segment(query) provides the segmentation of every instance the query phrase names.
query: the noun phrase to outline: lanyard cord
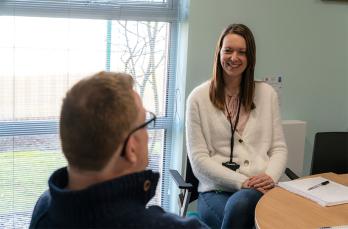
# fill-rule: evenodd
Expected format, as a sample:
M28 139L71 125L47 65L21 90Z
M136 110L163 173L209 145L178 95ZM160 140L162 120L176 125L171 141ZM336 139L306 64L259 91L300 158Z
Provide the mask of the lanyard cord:
M231 152L230 153L230 161L228 162L232 163L233 154L234 142L234 134L237 128L237 127L239 120L241 104L241 95L239 98L238 105L238 109L236 118L234 127L231 119L232 117L232 116L227 106L226 101L225 102L225 107L228 114L228 118L231 128L231 133L230 148Z

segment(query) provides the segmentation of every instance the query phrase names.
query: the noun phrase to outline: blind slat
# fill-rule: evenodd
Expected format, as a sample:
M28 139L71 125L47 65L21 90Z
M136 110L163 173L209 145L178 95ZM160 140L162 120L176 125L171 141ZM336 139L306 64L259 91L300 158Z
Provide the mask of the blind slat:
M79 18L114 20L138 20L172 22L178 20L183 17L179 17L178 5L179 1L175 0L171 0L167 2L139 1L93 1L65 0L59 1L45 0L47 1L39 0L34 1L24 0L8 0L0 3L0 15L34 16L48 17Z

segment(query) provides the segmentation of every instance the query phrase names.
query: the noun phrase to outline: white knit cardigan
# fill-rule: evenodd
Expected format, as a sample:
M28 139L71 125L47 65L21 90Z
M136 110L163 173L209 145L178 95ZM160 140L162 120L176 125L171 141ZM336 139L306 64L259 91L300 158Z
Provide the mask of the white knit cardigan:
M209 97L209 92L210 80L195 88L188 97L186 113L186 136L188 155L190 159L192 168L195 175L199 181L198 191L202 192L214 190L234 191L241 188L242 183L249 177L262 173L268 174L276 182L278 181L285 168L287 160L287 150L282 127L277 95L274 89L266 83L260 82L255 82L255 92L254 103L256 107L251 112L241 137L236 131L234 138L234 144L233 161L241 165L237 172L222 166L222 163L228 161L230 156L230 144L231 132L230 125L224 113L213 106Z

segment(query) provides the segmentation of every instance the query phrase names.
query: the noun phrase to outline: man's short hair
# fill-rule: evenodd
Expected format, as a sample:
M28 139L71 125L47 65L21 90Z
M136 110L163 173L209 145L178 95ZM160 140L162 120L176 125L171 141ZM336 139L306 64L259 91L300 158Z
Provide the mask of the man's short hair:
M62 106L60 120L60 134L63 153L67 159L70 166L83 170L97 171L102 169L113 155L117 149L122 147L126 136L137 118L137 109L133 92L133 79L129 74L122 73L101 72L87 78L83 79L73 86L67 93Z

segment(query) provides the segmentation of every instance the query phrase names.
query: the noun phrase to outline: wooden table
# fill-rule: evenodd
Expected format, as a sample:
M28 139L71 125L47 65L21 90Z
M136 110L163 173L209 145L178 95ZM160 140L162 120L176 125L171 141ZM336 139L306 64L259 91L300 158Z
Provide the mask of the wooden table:
M316 203L303 197L297 195L278 187L275 187L262 197L256 206L255 217L255 224L257 228L262 229L283 228L281 229L294 228L299 229L303 228L307 229L314 228L318 228L326 226L348 225L348 204L345 204L327 207L323 207ZM348 185L348 174L322 173L324 174L315 175L309 177L321 176L345 185Z

